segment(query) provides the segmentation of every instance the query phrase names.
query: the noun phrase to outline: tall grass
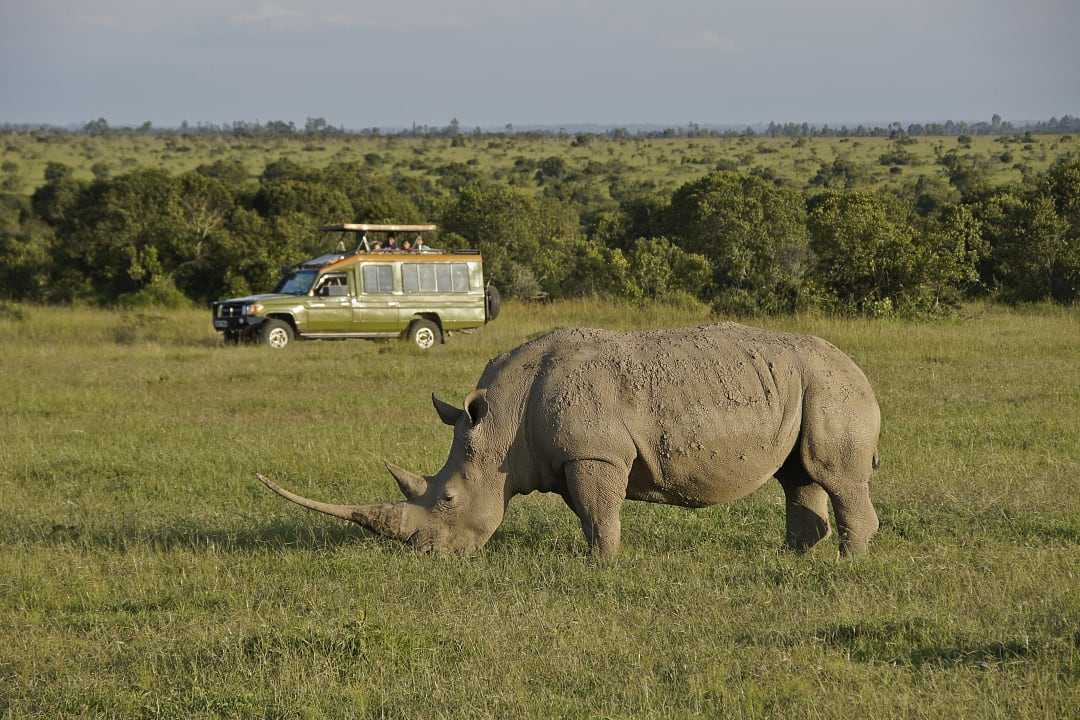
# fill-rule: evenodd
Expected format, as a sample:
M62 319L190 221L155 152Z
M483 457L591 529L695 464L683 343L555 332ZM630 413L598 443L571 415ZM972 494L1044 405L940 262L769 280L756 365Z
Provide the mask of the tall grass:
M284 353L222 346L203 311L119 312L22 306L0 315L0 498L0 717L780 717L1069 717L1080 704L1080 320L1077 310L970 306L962 319L924 324L806 317L761 321L765 325L822 335L856 358L873 382L883 407L882 466L872 487L883 525L866 559L840 564L831 545L803 558L782 551L783 515L779 487L769 487L739 503L696 511L628 502L624 510L624 554L612 565L591 562L573 516L556 497L517 498L502 528L481 555L469 559L429 557L285 504L253 482L254 472L264 471L314 497L356 502L396 496L382 459L429 473L442 463L450 437L429 406L431 391L458 402L471 388L488 357L555 326L655 327L706 322L700 311L582 301L540 305L508 304L498 322L423 355L396 341L302 343Z

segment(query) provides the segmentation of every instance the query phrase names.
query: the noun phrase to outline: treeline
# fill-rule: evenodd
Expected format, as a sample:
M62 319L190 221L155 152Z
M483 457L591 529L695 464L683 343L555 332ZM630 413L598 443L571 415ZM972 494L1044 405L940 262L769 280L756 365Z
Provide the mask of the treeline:
M532 128L516 129L511 123L497 129L476 127L466 130L455 117L446 125L413 125L407 128L387 128L371 127L353 130L331 124L323 117L308 117L302 128L292 121L238 121L222 123L184 121L177 127L155 127L148 121L136 126L111 126L105 118L94 119L75 129L47 125L0 123L0 132L18 132L50 135L82 134L91 136L145 134L193 136L274 137L310 136L315 137L343 136L458 137L466 134L475 137L561 137L573 135L585 141L599 136L617 139L642 138L698 138L764 135L770 137L897 137L985 135L1011 135L1020 133L1053 134L1080 133L1080 118L1068 114L1042 121L1013 124L995 113L990 121L969 122L948 120L943 122L839 125L770 121L767 126L717 127L692 122L682 126L642 129L616 128L568 131L564 128Z
M46 170L47 181L30 198L0 195L0 296L38 302L157 303L198 302L268 290L285 267L328 249L317 228L322 224L362 220L369 222L437 222L443 227L437 245L482 249L488 276L508 295L526 298L594 295L708 304L724 314L784 313L811 309L874 316L947 314L966 297L989 294L1009 302L1046 300L1073 303L1080 288L1080 160L1070 158L1008 187L991 187L973 160L950 152L940 159L949 182L919 179L898 192L872 192L846 187L842 177L829 177L803 191L756 174L716 170L665 195L624 188L614 205L597 208L575 193L555 159L538 170L547 179L539 195L469 176L429 179L381 174L366 163L340 163L316 170L285 160L270 163L258 179L250 179L240 162L221 160L180 176L148 169L89 182L74 179L65 167L52 162Z

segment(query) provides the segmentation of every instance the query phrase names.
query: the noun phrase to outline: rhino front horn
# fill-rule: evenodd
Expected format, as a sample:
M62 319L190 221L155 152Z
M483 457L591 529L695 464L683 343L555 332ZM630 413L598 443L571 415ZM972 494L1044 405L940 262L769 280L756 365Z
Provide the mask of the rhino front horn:
M405 527L403 503L356 506L324 503L300 496L285 489L258 473L257 478L268 488L282 497L305 508L333 516L359 525L384 536L406 542L410 534Z
M386 461L385 465L387 469L395 479L400 489L407 499L411 500L424 494L427 488L427 481L424 477L406 470Z

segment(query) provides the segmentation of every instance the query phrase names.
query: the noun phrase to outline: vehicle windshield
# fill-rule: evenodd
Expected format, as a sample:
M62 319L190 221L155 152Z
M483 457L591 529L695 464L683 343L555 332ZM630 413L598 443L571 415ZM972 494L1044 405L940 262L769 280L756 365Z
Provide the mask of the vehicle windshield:
M303 269L292 272L284 277L279 283L273 292L278 293L294 295L302 295L307 293L310 289L318 273L317 269Z

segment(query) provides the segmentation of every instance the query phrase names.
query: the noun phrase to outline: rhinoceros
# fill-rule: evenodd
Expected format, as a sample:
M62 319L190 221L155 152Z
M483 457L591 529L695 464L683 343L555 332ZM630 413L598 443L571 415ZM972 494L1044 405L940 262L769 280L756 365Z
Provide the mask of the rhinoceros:
M637 332L618 332L595 329L562 329L545 334L491 360L460 408L431 396L439 418L455 429L448 459L436 475L422 476L387 463L406 500L388 504L342 505L317 502L287 491L260 474L259 479L274 492L304 507L349 521L422 550L468 553L484 545L500 525L512 497L537 491L559 494L578 517L590 548L604 557L616 554L620 547L620 508L626 499L696 508L743 498L775 476L786 496L786 543L796 551L806 551L830 535L828 500L833 504L842 556L862 553L879 524L868 490L872 471L878 467L879 407L866 376L848 356L821 338L761 330L732 322L709 326Z

